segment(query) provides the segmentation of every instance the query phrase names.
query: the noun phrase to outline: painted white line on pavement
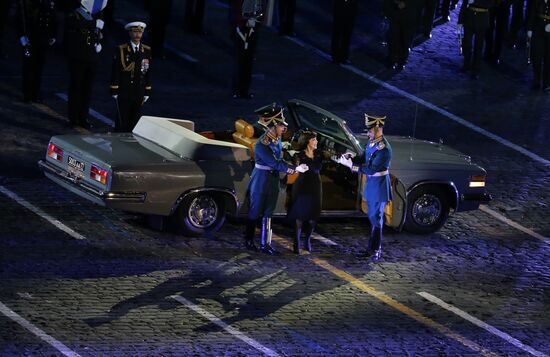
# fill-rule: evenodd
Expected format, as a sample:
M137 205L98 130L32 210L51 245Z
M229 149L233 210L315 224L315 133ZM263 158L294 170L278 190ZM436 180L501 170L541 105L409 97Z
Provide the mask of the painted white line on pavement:
M542 236L542 235L513 221L499 213L491 209L485 205L480 205L479 209L484 212L511 226L512 227L517 229L533 237L541 240L546 243L550 244L550 238Z
M313 232L312 237L312 238L321 242L325 244L325 245L334 246L338 246L338 243L335 242L317 233Z
M170 297L172 298L205 318L223 329L227 332L258 350L268 356L280 356L276 352L264 346L255 340L247 336L235 328L230 326L209 312L198 306L181 296L174 295Z
M80 357L80 355L70 349L62 343L57 340L40 329L30 322L26 320L16 313L0 302L0 312L26 329L49 344L56 349L65 356L76 357Z
M368 80L393 92L419 104L439 113L447 118L495 141L535 160L547 166L550 166L550 161L524 148L488 131L471 123L466 120L414 95L413 95L371 75L359 69L352 65L341 64L340 66L354 73L363 78ZM331 56L321 50L294 37L286 37L291 41L302 47L313 51L325 59L330 60Z
M519 348L535 356L542 357L548 357L548 355L538 351L533 348L529 346L524 344L520 341L492 326L476 318L461 310L426 292L417 292L417 294L434 303L447 310L452 312L466 320L476 325L501 338Z
M33 205L13 192L3 186L0 185L0 192L12 199L24 207L28 209L41 217L49 222L57 228L63 231L71 236L76 239L81 240L87 239L64 224L60 221L49 215L39 208Z
M189 61L187 62L197 63L200 61L190 55L183 52L179 50L170 44L166 43L164 46L164 47L172 52L177 56L184 60Z
M89 110L89 114L100 121L110 126L114 126L115 125L114 121L105 116L91 108ZM68 101L68 97L66 93L56 93L56 95L60 98L65 101Z

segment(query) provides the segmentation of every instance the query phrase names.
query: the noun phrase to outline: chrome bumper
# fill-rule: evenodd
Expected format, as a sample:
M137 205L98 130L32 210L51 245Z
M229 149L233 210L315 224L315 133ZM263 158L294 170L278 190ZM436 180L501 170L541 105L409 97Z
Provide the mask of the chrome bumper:
M81 179L72 175L65 171L58 168L44 160L40 160L38 163L39 168L42 169L47 176L66 185L75 193L82 194L86 198L91 198L95 202L101 201L102 203L115 202L128 202L141 203L145 202L146 196L146 192L111 192L98 189L88 184Z

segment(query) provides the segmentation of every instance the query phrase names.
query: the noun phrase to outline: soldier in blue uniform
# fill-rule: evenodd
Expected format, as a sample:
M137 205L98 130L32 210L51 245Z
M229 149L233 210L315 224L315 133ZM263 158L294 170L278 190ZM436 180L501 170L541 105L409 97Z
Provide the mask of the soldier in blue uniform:
M365 163L358 165L354 165L350 159L343 156L336 161L348 167L354 172L360 171L367 176L363 193L363 197L367 204L368 213L368 217L371 224L371 230L367 253L368 257L373 256L373 260L378 260L381 256L382 233L384 221L384 210L386 203L392 199L389 169L392 157L392 150L389 143L383 134L383 129L386 117L376 117L365 114L365 123L367 130L368 141L365 148Z
M282 146L281 137L288 127L283 114L283 108L274 104L256 110L260 117L258 123L267 130L257 141L254 147L255 166L248 186L249 202L249 208L245 236L245 245L247 249L256 250L253 240L257 219L262 216L262 229L260 249L264 253L272 255L276 253L271 246L271 216L276 206L279 193L279 172L290 174L297 172L306 172L308 168L305 164L294 166L288 164L282 160Z

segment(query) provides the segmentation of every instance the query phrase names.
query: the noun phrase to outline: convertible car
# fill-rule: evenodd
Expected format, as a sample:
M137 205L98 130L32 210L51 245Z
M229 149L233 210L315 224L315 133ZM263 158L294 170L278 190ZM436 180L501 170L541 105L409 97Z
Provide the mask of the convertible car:
M254 164L253 147L262 129L239 118L235 123L235 130L195 133L193 122L185 120L143 116L131 133L118 133L53 136L48 145L45 159L39 161L39 166L48 178L65 188L97 204L117 209L146 215L162 229L164 222L172 222L187 235L201 235L215 231L223 225L226 215L245 215L247 210L247 186ZM474 210L491 199L485 188L486 171L470 161L470 157L441 144L404 137L387 136L394 150L390 173L394 199L386 208L386 225L401 231L403 227L410 232L427 234L438 230L446 221L451 212ZM288 139L292 148L302 130L315 130L318 134L318 148L334 155L351 154L360 162L367 136L363 134L354 134L341 118L323 109L300 100L291 100L287 103L290 126ZM366 205L361 194L365 179L364 175L351 172L348 168L329 160L324 165L321 174L323 185L322 216L361 216L366 214ZM287 189L281 189L276 215L285 215L294 178L282 176L281 183Z

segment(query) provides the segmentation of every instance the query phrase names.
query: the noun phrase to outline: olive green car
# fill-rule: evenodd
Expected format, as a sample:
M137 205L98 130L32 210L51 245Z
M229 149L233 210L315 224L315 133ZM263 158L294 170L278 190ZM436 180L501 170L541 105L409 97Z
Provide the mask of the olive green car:
M120 210L148 215L156 222L165 222L167 217L189 235L200 235L218 230L228 215L246 215L246 197L248 181L254 165L252 148L260 130L239 119L235 131L226 131L195 133L193 122L183 120L143 116L131 133L118 133L52 136L44 159L38 162L47 177L63 187L97 204ZM451 212L474 210L491 199L485 188L486 170L471 162L469 157L444 145L403 137L386 136L393 147L393 158L390 170L392 176L393 200L386 210L386 224L398 230L402 228L415 233L430 233L439 229L445 222ZM360 160L367 139L365 134L354 134L342 119L327 111L300 100L290 100L287 104L291 130L291 144L295 142L301 130L315 130L318 134L318 148L335 154L352 153ZM329 160L324 165L321 174L323 185L323 216L340 216L345 217L365 215L365 204L361 194L365 175L353 173L347 168ZM281 179L283 187L276 211L276 215L285 215L293 177Z

